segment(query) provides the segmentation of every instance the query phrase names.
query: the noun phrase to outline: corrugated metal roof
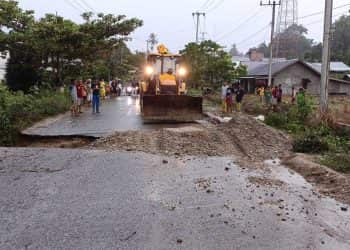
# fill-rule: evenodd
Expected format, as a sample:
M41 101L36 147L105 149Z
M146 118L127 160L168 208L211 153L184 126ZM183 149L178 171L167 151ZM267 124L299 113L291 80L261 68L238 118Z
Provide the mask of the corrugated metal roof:
M268 75L269 69L269 64L267 63L263 63L259 65L261 66L252 67L250 70L248 68L248 75L255 76L264 76ZM298 62L298 59L292 59L294 60L290 60L278 62L274 62L272 65L272 73L273 75L285 68L289 66L294 64L294 63Z
M330 65L330 71L333 72L350 72L350 67L344 63L342 62L331 62ZM309 63L307 64L316 70L320 73L321 73L322 64L320 63Z

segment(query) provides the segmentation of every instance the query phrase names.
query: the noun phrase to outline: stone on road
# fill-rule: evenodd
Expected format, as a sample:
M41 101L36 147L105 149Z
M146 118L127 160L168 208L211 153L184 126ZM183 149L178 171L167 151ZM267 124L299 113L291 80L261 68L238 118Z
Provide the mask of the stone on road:
M235 159L223 157L203 158L188 157L176 158L139 153L52 149L0 148L0 249L211 249L350 249L350 217L348 212L339 209L344 206L331 199L320 197L304 179L280 166L272 165L269 177L280 181L261 181L266 173L260 170L245 170L234 164ZM230 171L224 170L229 165Z
M101 137L109 135L116 132L134 131L144 129L151 129L167 127L176 127L179 125L172 125L168 124L164 125L158 125L144 124L140 112L139 97L124 96L103 101L100 108L101 114L92 114L92 110L85 108L84 113L77 117L72 117L69 113L45 120L23 131L22 134L33 136L78 136Z

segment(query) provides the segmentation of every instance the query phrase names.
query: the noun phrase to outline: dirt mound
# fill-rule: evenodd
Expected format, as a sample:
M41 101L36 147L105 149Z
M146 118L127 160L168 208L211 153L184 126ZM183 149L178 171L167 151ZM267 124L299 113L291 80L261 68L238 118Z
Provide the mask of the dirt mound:
M283 133L277 130L267 126L263 123L258 121L252 117L242 114L237 114L229 123L220 125L220 128L236 145L244 154L252 160L258 160L275 159L289 154L292 148L291 139Z
M209 124L186 127L174 129L163 129L155 131L136 131L117 133L107 138L98 139L91 147L109 150L143 151L148 153L174 155L192 155L215 156L233 156L253 161L261 161L267 159L273 159L286 154L292 148L288 138L284 134L264 125L253 118L245 115L237 114L230 123L218 125Z
M155 131L133 131L121 133L116 133L110 137L99 139L90 146L101 149L114 150L139 151L156 154L177 155L194 155L217 156L226 156L238 153L234 146L226 145L228 146L223 146L223 142L226 140L225 135L219 132L217 133L204 127L196 130L192 129L185 129L183 128L179 130L167 129L163 129Z

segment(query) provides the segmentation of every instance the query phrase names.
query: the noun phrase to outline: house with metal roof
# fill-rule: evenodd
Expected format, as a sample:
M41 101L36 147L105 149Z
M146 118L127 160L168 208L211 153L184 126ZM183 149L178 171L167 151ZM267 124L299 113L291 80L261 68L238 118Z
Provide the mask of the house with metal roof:
M318 95L320 92L320 88L321 72L317 66L313 64L307 63L297 59L292 60L278 61L273 62L272 67L272 82L274 86L281 85L284 93L287 94L291 94L292 87L298 89L302 87L312 94ZM246 62L242 64L247 65L248 75L240 79L241 84L248 93L253 93L257 87L263 86L267 86L268 80L269 64L266 62ZM350 95L350 81L342 80L334 78L330 78L329 93L332 94L345 94ZM348 69L345 66L337 63L333 63L331 69L338 70Z

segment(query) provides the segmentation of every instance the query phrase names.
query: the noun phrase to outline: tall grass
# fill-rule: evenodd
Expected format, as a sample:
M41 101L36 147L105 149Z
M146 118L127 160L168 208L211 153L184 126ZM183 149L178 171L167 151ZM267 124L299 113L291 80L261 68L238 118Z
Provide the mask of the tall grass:
M25 94L21 92L11 92L5 86L0 86L0 146L11 146L16 144L20 131L34 123L46 117L64 112L70 108L70 100L68 94L60 93L50 90L44 90L29 94Z

